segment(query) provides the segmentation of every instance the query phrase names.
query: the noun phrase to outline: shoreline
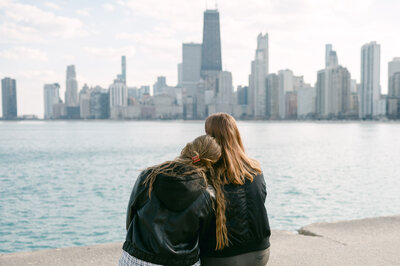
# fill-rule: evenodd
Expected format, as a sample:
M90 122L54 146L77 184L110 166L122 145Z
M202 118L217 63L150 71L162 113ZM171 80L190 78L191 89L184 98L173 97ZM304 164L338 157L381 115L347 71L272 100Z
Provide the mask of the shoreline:
M400 265L400 215L394 215L353 220L324 223L315 223L301 227L297 231L298 233L280 230L272 230L271 243L271 255L268 265ZM116 265L122 251L122 242L118 243L109 243L90 246L84 246L11 253L0 253L0 265L62 265Z

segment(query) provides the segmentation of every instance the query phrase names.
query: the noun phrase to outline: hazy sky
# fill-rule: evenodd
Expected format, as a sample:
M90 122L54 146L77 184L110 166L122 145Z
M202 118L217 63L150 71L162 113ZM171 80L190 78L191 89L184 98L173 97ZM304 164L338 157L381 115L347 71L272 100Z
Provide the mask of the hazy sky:
M207 8L215 8L215 1L150 0L114 1L109 0L83 1L24 1L0 0L0 78L7 76L17 79L18 114L36 114L43 117L43 84L60 82L62 99L64 99L66 66L73 63L76 67L79 89L85 84L100 85L107 88L120 71L120 55L127 55L127 76L128 86L152 85L159 75L166 76L168 85L177 85L177 65L181 60L181 42L202 42L203 11ZM387 64L393 57L400 56L399 12L400 1L396 0L234 0L219 0L218 7L220 14L223 69L232 72L234 85L247 85L250 63L254 56L257 35L261 32L269 34L270 72L288 68L293 70L296 75L304 75L306 82L314 84L316 80L316 71L324 67L324 45L331 42L338 55L339 63L349 69L353 78L360 79L360 47L367 42L376 41L381 45L381 84L383 93L387 93Z

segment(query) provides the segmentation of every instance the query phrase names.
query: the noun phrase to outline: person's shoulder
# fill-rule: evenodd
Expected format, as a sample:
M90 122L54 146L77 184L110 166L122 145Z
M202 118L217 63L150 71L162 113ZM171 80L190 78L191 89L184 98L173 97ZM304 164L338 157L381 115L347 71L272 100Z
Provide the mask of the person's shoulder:
M143 170L142 170L137 178L137 180L143 182L150 173L152 170L151 168L147 168Z

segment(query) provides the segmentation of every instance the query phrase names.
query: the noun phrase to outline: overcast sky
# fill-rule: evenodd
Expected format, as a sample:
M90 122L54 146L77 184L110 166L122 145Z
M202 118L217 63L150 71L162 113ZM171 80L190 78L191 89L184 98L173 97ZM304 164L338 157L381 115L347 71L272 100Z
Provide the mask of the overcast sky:
M120 71L120 55L127 55L127 86L153 85L158 75L166 76L168 85L177 85L177 65L181 60L181 42L202 42L203 10L215 8L215 1L150 0L114 1L109 0L83 1L70 0L60 1L26 1L0 0L0 78L11 77L17 79L18 114L36 114L43 117L43 84L60 82L62 99L64 98L66 65L75 64L79 89L85 84L100 85L107 88ZM270 72L288 68L293 70L296 75L304 75L306 82L314 85L317 71L324 67L324 45L331 42L337 52L340 64L348 68L353 78L360 79L360 47L367 42L376 41L381 45L381 84L383 93L387 93L387 64L393 57L400 56L399 12L400 1L392 0L218 0L218 7L220 14L223 69L232 72L234 85L247 85L251 61L254 56L257 35L261 32L269 34Z

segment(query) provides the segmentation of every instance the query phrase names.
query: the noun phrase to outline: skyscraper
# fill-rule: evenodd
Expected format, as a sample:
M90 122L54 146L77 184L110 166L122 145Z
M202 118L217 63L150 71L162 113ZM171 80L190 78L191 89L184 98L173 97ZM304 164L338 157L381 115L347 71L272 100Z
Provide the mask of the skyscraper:
M76 78L75 66L73 65L69 65L68 67L67 65L66 80L66 86L65 99L65 103L67 107L74 107L79 105L78 94L78 86Z
M308 85L306 85L297 89L297 117L301 119L308 119L313 117L315 112L315 102L316 92L315 88Z
M117 75L117 79L120 79L125 85L127 84L126 79L126 56L121 56L121 74Z
M96 119L104 119L109 118L110 114L110 105L109 101L110 95L108 91L109 90L103 89L100 87L96 87L91 94L90 99L90 111L91 117L95 118Z
M127 101L127 88L123 81L119 79L115 79L113 84L111 84L109 88L110 98L110 108L117 107L126 107L128 102Z
M327 60L325 69L318 71L316 90L316 113L319 118L342 118L348 115L350 110L351 90L351 76L348 70L338 64L338 59L336 51L332 50L332 45L329 46L330 51Z
M2 103L3 119L16 119L17 117L17 102L16 85L16 81L17 80L6 77L6 78L2 79Z
M325 47L325 67L328 67L329 63L329 59L330 53L332 50L332 44L326 44Z
M267 113L266 117L269 119L278 119L279 117L279 103L280 92L279 77L276 73L272 73L266 76L266 97L267 101L266 106Z
M400 95L397 95L396 90L393 88L395 87L393 81L394 80L393 75L396 73L400 73L400 58L393 58L393 60L388 63L388 96L395 96L400 97Z
M374 117L380 113L380 51L380 45L375 42L371 42L362 46L361 51L361 79L360 102L360 108L359 117L362 119L370 119Z
M166 81L166 77L164 76L158 76L157 79L156 83L153 86L153 94L154 96L159 95L166 93L166 88L167 86Z
M54 116L53 109L53 105L58 104L60 101L59 92L60 86L57 82L53 84L45 84L44 87L44 119L51 119L55 118Z
M222 71L221 48L220 31L219 14L218 10L206 10L204 13L203 36L202 50L201 55L201 71Z
M85 119L91 118L90 107L90 100L92 89L87 86L89 85L85 84L84 85L79 94L80 115L80 118Z
M278 71L279 83L279 118L281 119L285 119L286 117L286 93L289 92L293 91L293 82L294 78L293 77L293 72L289 69L285 69L287 70L282 70Z
M258 118L265 118L267 114L267 104L266 79L268 72L269 65L268 58L269 57L268 50L268 34L262 35L264 34L260 33L257 38L257 47L255 55L255 59L251 62L251 73L249 77L249 90L250 108L253 115Z
M192 43L183 43L182 46L182 87L186 88L187 95L192 97L196 94L195 90L200 79L201 62L202 56L201 58L202 44Z

